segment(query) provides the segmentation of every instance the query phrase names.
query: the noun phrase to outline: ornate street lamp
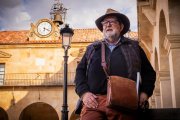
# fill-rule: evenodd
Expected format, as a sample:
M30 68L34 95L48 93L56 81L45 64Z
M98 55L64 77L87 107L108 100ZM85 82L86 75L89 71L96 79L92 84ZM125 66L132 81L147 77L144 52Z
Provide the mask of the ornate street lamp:
M63 92L63 103L61 113L62 111L62 115L61 119L64 120L68 120L68 114L69 110L68 112L67 96L67 74L68 68L67 64L68 58L68 49L70 48L72 37L74 33L72 29L68 27L70 26L66 24L65 27L60 30L60 34L62 35L62 46L64 49L65 54L64 55L64 77Z

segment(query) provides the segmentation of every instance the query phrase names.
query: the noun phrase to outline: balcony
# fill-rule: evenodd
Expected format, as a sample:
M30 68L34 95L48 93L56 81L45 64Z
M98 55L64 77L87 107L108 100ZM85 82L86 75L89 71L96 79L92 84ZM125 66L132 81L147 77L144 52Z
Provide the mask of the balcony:
M4 75L4 79L0 81L0 86L59 86L63 85L63 79L64 81L63 74L64 73L8 73ZM69 72L68 75L68 85L73 85L74 78L75 76L75 72Z

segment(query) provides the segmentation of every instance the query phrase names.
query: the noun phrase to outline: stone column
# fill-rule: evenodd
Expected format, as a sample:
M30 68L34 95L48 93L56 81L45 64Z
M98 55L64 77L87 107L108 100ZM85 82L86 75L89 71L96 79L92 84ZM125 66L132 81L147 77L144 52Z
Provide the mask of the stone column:
M160 88L160 84L159 77L157 77L155 85L155 87L153 95L154 100L155 104L155 108L161 108L161 101L160 97L161 99Z
M149 107L152 108L156 108L155 100L155 96L153 94L149 99Z
M161 99L160 94L155 94L155 107L158 108L162 108L161 103Z
M164 43L165 48L168 52L169 59L170 73L171 83L172 95L172 99L173 107L175 108L179 108L180 106L180 34L176 35L167 35L165 40Z
M171 88L171 84L169 71L159 71L158 74L158 78L160 81L160 87L161 101L161 107L164 108L172 108L172 99Z
M148 107L153 108L162 108L161 105L161 99L160 92L156 92L158 91L154 92L154 93L149 99L149 104L150 106Z

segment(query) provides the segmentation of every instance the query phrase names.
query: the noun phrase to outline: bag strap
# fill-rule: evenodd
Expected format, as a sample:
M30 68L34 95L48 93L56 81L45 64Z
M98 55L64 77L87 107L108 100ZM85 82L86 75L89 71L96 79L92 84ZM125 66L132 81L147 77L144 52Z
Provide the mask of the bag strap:
M90 63L93 55L94 55L95 49L96 48L91 48L93 49L89 49L91 50L89 54L88 56L87 54L87 62L86 75L87 77L88 72L87 72L89 68Z
M108 71L107 64L105 58L105 45L102 41L101 43L101 66L102 66L107 78L109 78L109 75L107 71Z

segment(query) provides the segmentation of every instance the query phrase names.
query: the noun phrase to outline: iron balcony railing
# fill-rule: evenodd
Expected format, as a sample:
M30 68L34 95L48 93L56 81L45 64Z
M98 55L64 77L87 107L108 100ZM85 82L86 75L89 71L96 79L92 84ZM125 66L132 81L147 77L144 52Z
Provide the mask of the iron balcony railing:
M4 77L3 81L0 82L1 83L0 86L50 86L63 85L64 78L63 73L8 73L4 75ZM68 75L68 85L73 85L74 78L75 76L75 72L69 72Z

